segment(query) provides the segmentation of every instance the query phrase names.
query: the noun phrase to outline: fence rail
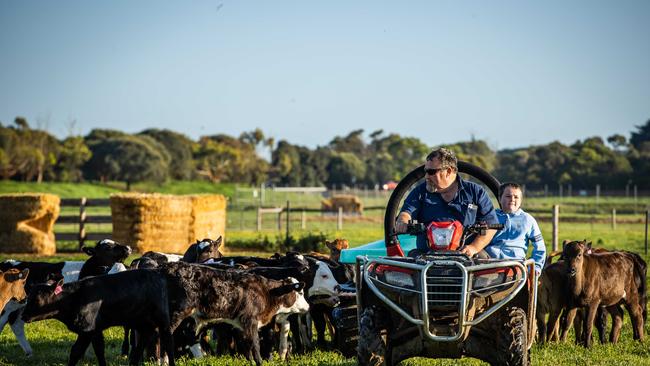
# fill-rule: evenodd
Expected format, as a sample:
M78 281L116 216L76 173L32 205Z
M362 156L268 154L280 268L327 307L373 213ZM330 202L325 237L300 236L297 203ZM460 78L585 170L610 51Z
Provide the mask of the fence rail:
M79 225L79 230L75 233L62 233L56 234L57 240L70 241L78 241L80 249L86 240L99 240L112 237L112 232L100 232L86 233L86 224L95 223L112 223L112 219L111 215L89 215L85 212L87 207L107 207L111 204L109 199L90 199L83 197L82 198L62 199L60 203L61 207L79 207L79 215L62 215L58 217L56 224Z

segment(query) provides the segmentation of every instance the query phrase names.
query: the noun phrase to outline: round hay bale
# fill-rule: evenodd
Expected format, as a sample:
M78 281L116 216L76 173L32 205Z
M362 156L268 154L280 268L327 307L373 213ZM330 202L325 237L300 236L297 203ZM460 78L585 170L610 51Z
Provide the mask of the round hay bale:
M55 237L53 229L60 212L60 200L58 196L50 194L26 193L28 194L18 194L0 195L0 251L7 253L32 253L42 255L52 255L56 253Z

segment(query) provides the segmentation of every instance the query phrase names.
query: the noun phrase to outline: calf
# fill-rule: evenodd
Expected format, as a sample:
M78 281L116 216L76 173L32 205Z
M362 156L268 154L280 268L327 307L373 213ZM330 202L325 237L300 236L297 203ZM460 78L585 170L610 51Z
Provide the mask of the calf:
M590 348L593 323L599 306L614 306L620 303L624 304L631 316L633 329L634 339L643 340L643 310L640 304L640 287L635 277L635 262L628 254L616 252L588 254L591 244L584 241L574 241L564 245L563 256L568 276L567 285L569 308L586 307L587 312L584 319L583 336L583 344Z
M190 316L194 318L199 329L208 324L223 322L228 323L242 331L244 349L250 350L246 356L249 360L254 360L257 365L261 365L258 329L271 321L274 316L287 316L292 313L306 312L309 308L302 291L305 284L294 279L279 281L248 273L219 270L204 266L178 262L165 264L160 270L167 275L171 300L170 306L172 330L176 328L186 318Z
M220 235L215 241L207 238L196 242L188 247L183 255L162 253L161 252L149 251L144 253L141 258L148 258L154 261L159 265L170 262L175 262L182 261L190 263L202 263L212 259L217 259L223 256L219 249L222 242L222 238Z
M333 242L325 241L325 245L330 249L330 259L336 262L339 262L341 251L349 248L349 244L347 239L336 238Z
M559 340L559 333L558 320L562 311L566 306L566 271L564 261L560 261L545 266L540 277L540 284L538 288L538 293L536 313L536 317L539 334L539 340L542 344L546 341L555 341ZM547 314L549 315L548 324L545 319Z
M0 263L0 271L5 271L11 267L20 270L29 269L30 275L26 283L26 292L30 293L30 288L35 284L46 282L51 277L62 277L65 284L85 277L100 274L118 272L126 268L120 263L131 253L131 248L108 239L97 241L96 247L82 247L83 251L91 257L86 261L70 261L53 263L41 262L20 262L11 260ZM24 305L11 300L5 307L0 318L0 333L8 321L12 330L22 349L28 357L32 355L33 351L25 336L24 329L24 322L20 316L20 311Z
M91 342L100 366L106 365L102 330L114 326L127 326L139 330L142 334L151 335L156 328L160 330L163 349L169 357L169 366L174 366L173 345L171 335L168 291L165 276L155 271L147 270L132 270L110 275L92 277L64 285L62 280L57 283L48 283L36 285L29 294L27 303L23 312L23 318L28 322L53 318L59 320L78 336L70 351L68 365L76 365ZM134 349L130 358L130 364L140 363L142 348Z
M0 308L3 308L11 299L21 302L26 298L25 288L25 283L29 273L29 269L24 269L20 271L16 269L10 269L4 272L0 272Z
M146 252L139 258L132 260L130 267L131 269L144 268L152 269L160 266L166 263L181 261L191 263L201 263L223 257L219 249L222 243L222 235L215 240L207 238L190 245L182 256L175 254L169 254L151 251ZM130 329L124 328L124 337L121 349L122 355L128 355L130 344L135 342L129 339Z

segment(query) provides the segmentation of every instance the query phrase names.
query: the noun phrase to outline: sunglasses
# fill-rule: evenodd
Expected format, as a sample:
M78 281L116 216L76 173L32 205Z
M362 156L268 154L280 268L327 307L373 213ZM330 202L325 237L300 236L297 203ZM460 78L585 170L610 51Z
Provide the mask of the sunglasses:
M432 168L428 169L424 169L425 173L428 175L434 175L438 172L444 170L444 168Z

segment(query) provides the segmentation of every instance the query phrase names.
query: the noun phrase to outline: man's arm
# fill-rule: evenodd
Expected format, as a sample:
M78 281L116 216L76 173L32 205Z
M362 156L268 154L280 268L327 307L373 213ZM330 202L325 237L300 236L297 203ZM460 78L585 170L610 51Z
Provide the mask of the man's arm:
M401 212L398 216L396 220L395 229L396 233L406 233L407 227L407 223L412 219L411 215L407 212Z
M485 235L476 235L475 239L469 244L463 247L461 252L471 257L473 256L485 248L491 241L495 234L496 234L497 230L490 229L486 231Z

